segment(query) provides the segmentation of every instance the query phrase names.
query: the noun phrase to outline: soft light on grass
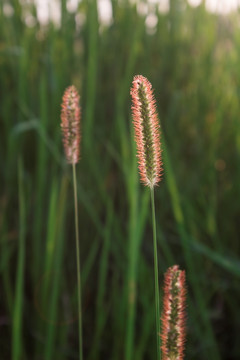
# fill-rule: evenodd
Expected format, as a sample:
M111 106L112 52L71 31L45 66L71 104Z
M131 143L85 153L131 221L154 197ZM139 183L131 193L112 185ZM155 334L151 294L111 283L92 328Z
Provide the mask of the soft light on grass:
M222 17L207 12L203 4L194 8L188 6L179 8L180 0L170 0L170 12L159 12L156 7L141 6L136 2L112 0L112 22L108 25L102 24L97 15L96 1L80 0L76 11L69 12L67 0L60 1L61 24L55 25L52 21L46 26L40 26L33 3L15 0L11 2L0 2L0 89L1 96L0 117L1 121L0 166L1 177L0 200L0 217L1 337L0 341L1 355L4 359L11 359L16 286L15 269L19 246L18 181L16 161L17 153L24 157L24 193L28 209L25 213L27 240L23 291L22 298L29 315L24 320L21 332L24 359L55 358L62 360L78 356L78 338L77 323L66 326L51 326L42 319L34 305L36 283L45 271L45 263L54 266L54 262L46 259L45 244L52 241L58 221L58 202L60 179L66 176L67 169L62 152L59 124L59 105L63 91L68 83L74 83L81 89L84 120L82 148L81 176L77 176L78 200L81 204L80 225L82 285L84 296L84 351L87 359L96 354L100 360L107 358L114 360L131 359L155 359L155 309L153 305L154 281L148 281L152 276L152 224L149 210L150 192L140 187L136 170L135 145L131 138L129 86L134 74L142 73L152 80L167 148L163 153L165 163L163 180L155 193L157 238L160 255L159 274L170 265L177 263L188 272L188 322L189 332L185 358L240 358L240 348L237 343L239 323L238 308L240 263L239 256L239 208L240 148L239 55L240 43L237 13ZM46 310L50 319L59 318L55 304L60 305L64 315L77 313L76 294L67 285L77 284L75 269L75 244L69 245L75 234L72 201L66 201L63 218L64 232L59 240L64 242L63 266L59 276L54 276ZM135 300L129 308L129 292L132 281L135 285ZM148 9L158 22L149 30ZM7 14L8 5L13 7L12 15ZM59 298L57 289L62 289Z

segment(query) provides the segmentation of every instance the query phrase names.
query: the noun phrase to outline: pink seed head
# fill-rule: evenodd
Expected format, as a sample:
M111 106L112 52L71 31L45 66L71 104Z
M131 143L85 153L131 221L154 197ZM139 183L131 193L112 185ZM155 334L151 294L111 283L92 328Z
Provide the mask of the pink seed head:
M80 145L80 115L79 96L77 91L74 86L69 86L65 91L63 97L61 113L61 125L63 136L63 142L67 161L72 164L76 164L78 162L80 154L79 143Z
M132 113L135 132L135 137L137 148L137 154L139 166L140 177L143 184L151 188L156 185L157 185L161 177L162 167L160 143L159 123L156 109L156 105L151 84L146 78L140 75L134 77L130 93L132 97Z
M163 306L163 310L161 319L162 321L162 329L161 333L162 343L163 360L183 360L184 355L184 351L186 327L185 322L186 324L185 304L186 298L185 271L181 271L177 265L173 265L175 266L170 267L165 274L165 280Z

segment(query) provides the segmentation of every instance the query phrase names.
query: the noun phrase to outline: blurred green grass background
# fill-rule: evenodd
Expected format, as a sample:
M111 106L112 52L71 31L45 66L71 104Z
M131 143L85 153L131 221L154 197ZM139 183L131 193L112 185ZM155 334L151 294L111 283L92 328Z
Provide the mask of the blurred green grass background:
M78 359L78 336L74 220L71 169L65 162L60 131L60 105L64 88L73 83L81 94L82 118L81 161L77 167L83 300L83 325L84 359L141 360L156 359L153 258L150 202L149 193L139 182L131 115L130 87L133 76L138 73L146 76L154 87L161 124L164 170L163 178L155 193L159 254L160 288L163 282L163 274L170 265L177 264L186 271L188 290L186 359L240 359L239 337L240 327L239 295L240 261L239 255L240 183L240 57L239 11L225 16L207 12L203 4L193 9L186 0L170 0L169 12L160 12L156 6L145 1L111 0L112 20L108 25L99 21L97 0L82 0L75 11L68 12L67 0L60 0L61 22L40 25L33 1L2 0L0 4L0 116L1 126L0 159L1 182L0 195L0 272L0 344L1 360Z

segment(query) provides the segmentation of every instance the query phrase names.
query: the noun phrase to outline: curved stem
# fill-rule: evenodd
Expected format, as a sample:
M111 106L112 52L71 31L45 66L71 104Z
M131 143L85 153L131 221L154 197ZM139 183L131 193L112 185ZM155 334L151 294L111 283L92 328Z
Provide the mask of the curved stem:
M76 254L77 270L77 274L78 302L78 307L79 327L79 360L83 360L83 351L82 330L82 320L81 299L81 284L80 255L79 236L78 215L77 194L76 172L76 168L75 164L72 164L73 168L73 180L74 196L75 216L75 221L76 241Z
M157 247L156 226L155 207L154 194L154 190L155 189L151 188L151 194L152 212L152 216L153 236L154 258L154 263L155 283L155 306L156 312L155 310L156 318L156 322L157 350L157 360L161 360L161 349L160 328L160 309L159 290L158 269L158 260Z

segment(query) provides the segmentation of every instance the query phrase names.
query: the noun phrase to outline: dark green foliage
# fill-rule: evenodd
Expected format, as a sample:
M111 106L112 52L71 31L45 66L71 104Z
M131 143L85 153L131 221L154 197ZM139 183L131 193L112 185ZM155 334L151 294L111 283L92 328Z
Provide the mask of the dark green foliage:
M107 26L99 22L97 5L95 0L82 0L75 12L67 12L67 1L61 1L61 23L58 27L52 22L44 26L40 26L33 2L1 0L0 5L0 122L1 130L0 153L0 324L1 330L0 345L1 359L12 359L12 348L20 343L13 328L15 312L21 321L21 360L72 360L78 358L78 338L74 219L71 168L66 165L60 126L60 107L62 94L67 86L74 84L79 91L82 110L81 159L76 169L78 182L83 304L83 336L85 360L124 360L127 342L134 360L152 360L156 358L154 311L154 284L152 254L152 237L149 195L139 181L132 126L130 89L133 76L139 73L147 77L153 86L162 129L164 177L155 191L160 284L167 268L175 263L185 270L188 287L188 317L186 359L236 360L240 358L239 334L240 272L240 204L240 57L239 14L232 14L228 17L207 13L203 5L193 9L183 0L171 0L171 12L160 13L152 6L150 10L158 19L155 27L146 27L146 16L138 13L139 7L126 0L112 0L113 12L112 22ZM19 224L19 202L17 166L19 154L21 158L21 186L25 203L24 219ZM21 274L17 274L17 259L24 243L24 254ZM13 16L8 16L2 11L8 3L13 7ZM24 242L20 240L24 224ZM20 276L22 284L15 286ZM16 301L16 288L20 295ZM133 297L129 297L130 285Z

